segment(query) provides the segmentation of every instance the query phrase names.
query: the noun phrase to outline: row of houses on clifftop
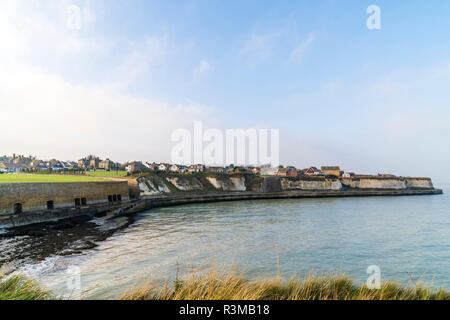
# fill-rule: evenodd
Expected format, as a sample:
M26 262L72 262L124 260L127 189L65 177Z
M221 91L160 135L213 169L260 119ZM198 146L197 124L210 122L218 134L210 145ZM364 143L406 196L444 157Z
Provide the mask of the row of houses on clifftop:
M76 162L74 161L62 161L55 159L49 160L47 161L36 159L36 157L30 156L26 157L22 155L16 156L15 154L12 156L4 156L0 157L0 173L36 172L45 171L66 171L73 170L71 171L92 170L103 170L107 171L123 169L122 164L113 162L109 159L104 160L92 155L81 159Z
M306 176L325 176L330 175L338 177L349 178L356 174L342 171L339 166L323 166L319 168L314 166L303 169L299 169L293 166L287 166L271 167L270 165L256 166L237 166L233 165L223 166L208 166L201 164L183 165L164 163L134 161L121 164L113 161L108 158L103 160L94 155L89 155L77 161L62 161L54 159L47 161L36 159L36 157L30 156L17 155L13 154L13 156L0 156L0 173L34 172L47 171L53 171L57 172L66 171L126 171L130 173L160 172L186 174L184 173L193 173L210 172L226 174L249 174L269 176L291 177ZM390 175L379 175L380 176L392 176Z

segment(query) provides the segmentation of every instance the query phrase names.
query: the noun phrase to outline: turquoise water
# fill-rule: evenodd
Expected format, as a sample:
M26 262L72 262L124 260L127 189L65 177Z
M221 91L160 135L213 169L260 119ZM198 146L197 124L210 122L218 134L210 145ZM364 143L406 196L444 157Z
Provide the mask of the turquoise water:
M38 264L28 265L25 269L61 295L67 294L67 266L77 266L81 272L81 286L84 297L115 298L127 288L148 276L158 280L175 278L178 271L181 275L193 270L208 270L212 263L226 267L238 266L249 278L276 277L278 257L280 275L286 279L296 275L303 276L312 271L317 274L337 272L345 273L361 282L365 282L368 276L366 269L373 264L379 266L383 280L393 280L408 284L419 280L437 287L445 287L450 290L450 198L447 191L444 195L429 196L309 199L228 202L153 209L140 215L132 226L115 234L95 248L78 255L63 257L51 257Z

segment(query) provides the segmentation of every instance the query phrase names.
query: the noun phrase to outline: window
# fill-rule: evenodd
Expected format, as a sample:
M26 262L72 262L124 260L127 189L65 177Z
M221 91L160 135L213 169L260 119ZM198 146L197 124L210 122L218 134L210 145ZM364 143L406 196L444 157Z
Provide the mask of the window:
M81 206L81 199L80 198L76 198L75 201L75 205L77 208Z
M108 197L108 200L110 203L113 202L113 198L110 194Z
M117 200L117 195L113 195L113 202L116 202Z
M14 214L18 214L22 213L22 205L21 203L17 203L15 204L14 205Z
M81 205L83 206L87 206L87 199L86 198L82 198L81 201Z
M121 195L117 195L117 199L119 203L120 202L122 201Z
M47 201L47 210L53 210L54 208L54 201Z

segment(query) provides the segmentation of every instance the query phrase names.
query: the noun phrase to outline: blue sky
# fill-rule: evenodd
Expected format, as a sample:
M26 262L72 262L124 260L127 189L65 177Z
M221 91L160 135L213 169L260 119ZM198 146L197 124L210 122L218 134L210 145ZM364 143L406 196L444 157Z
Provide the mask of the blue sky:
M436 179L450 178L449 172L442 172L449 160L450 152L446 147L450 132L450 43L448 39L450 3L443 1L230 1L85 1L16 1L4 0L0 5L0 111L6 116L0 131L1 153L32 153L41 157L78 158L90 152L121 161L136 160L170 161L170 133L177 128L192 128L193 121L201 120L207 128L279 128L281 139L281 162L300 166L337 164L348 170L369 173L387 172L405 175L429 175ZM381 30L368 30L366 8L374 4L381 8ZM80 30L67 28L67 7L75 5L82 9Z

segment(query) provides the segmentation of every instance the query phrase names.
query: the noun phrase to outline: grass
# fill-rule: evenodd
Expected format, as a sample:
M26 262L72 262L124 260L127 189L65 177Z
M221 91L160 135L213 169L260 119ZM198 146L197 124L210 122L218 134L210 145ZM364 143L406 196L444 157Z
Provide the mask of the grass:
M86 171L85 174L89 176L100 177L123 177L127 176L127 172L125 171Z
M285 282L276 279L270 280L250 281L243 277L234 273L218 273L213 270L203 275L192 275L185 281L176 281L171 285L167 283L161 286L156 284L149 280L143 282L140 286L130 289L121 296L121 300L450 300L450 292L421 286L405 287L393 282L385 282L381 285L381 289L370 289L363 285L359 285L345 275L331 275L318 277L310 275L302 279L295 278Z
M43 289L35 280L27 278L22 274L13 274L8 277L0 269L0 300L46 300L53 299L51 292Z
M48 183L52 182L56 183L71 182L84 182L101 181L105 181L99 177L82 176L70 175L31 174L0 174L0 183Z
M150 280L143 281L141 285L129 289L118 299L123 300L450 300L450 292L417 285L410 287L406 287L394 282L383 282L380 289L370 289L363 285L358 285L350 278L345 275L307 276L301 279L294 278L286 282L277 279L269 280L250 281L234 272L228 273L218 273L213 268L208 272L203 274L190 276L186 281L177 280L171 284L167 283L160 285ZM21 274L13 274L8 277L0 271L0 300L43 300L56 299L51 292L44 289L34 280L28 278Z

